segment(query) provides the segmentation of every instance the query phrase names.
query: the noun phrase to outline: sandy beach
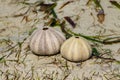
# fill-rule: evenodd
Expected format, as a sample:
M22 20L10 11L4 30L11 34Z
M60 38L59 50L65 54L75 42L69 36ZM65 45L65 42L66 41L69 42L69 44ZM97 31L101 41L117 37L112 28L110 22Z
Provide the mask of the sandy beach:
M104 8L104 20L101 24L98 20L96 8L95 9L96 6L93 1L88 4L86 3L90 0L0 0L0 80L120 80L120 41L119 43L107 44L103 44L92 41L89 41L91 45L95 47L100 52L100 56L104 57L102 58L98 58L93 56L89 59L85 61L76 63L68 61L62 57L60 53L56 55L50 56L40 56L34 55L32 51L29 48L29 42L30 36L29 34L32 29L37 28L42 28L49 19L53 16L49 16L49 18L45 18L45 13L41 11L38 11L40 7L39 6L35 7L35 3L44 1L44 3L48 4L57 2L57 6L54 9L57 15L60 20L65 20L64 16L65 18L66 16L70 17L76 24L76 26L74 29L66 20L66 22L65 26L75 33L80 33L87 36L103 36L99 38L102 39L114 37L118 37L120 40L120 9L115 6L111 4L109 0L100 0L100 5L101 3L103 10ZM120 4L120 0L114 0L117 2ZM68 4L64 5L66 2L70 2ZM60 30L59 26L54 28L56 28ZM108 58L106 59L103 58Z

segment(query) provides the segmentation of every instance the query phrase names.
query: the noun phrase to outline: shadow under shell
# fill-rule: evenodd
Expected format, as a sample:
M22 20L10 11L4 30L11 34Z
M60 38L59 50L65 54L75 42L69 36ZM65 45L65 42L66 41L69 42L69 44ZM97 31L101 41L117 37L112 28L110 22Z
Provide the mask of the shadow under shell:
M60 51L55 54L37 54L32 51L32 53L36 55L37 56L54 56L55 55L60 54Z

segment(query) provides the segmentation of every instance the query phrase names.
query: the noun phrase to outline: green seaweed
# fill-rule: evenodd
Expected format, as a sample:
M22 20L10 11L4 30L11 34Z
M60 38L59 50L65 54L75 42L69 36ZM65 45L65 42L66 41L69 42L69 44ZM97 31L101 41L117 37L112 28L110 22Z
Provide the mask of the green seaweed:
M0 58L0 62L4 62L4 58L7 56L5 55L1 57Z
M34 28L33 28L29 31L29 35L30 35L34 32L33 31L37 29L36 27Z
M76 36L80 36L88 40L99 43L103 44L107 44L120 43L120 41L119 37L117 37L107 38L102 40L96 39L90 36L83 35L83 34L73 32L70 30L69 29L67 33L69 33L71 35ZM109 41L110 39L111 41ZM114 40L112 40L112 39L113 39Z
M100 54L96 48L92 48L92 54L95 56L99 56Z
M51 12L54 18L57 19L58 18L56 13L54 9L51 9Z
M99 0L93 0L96 5L96 7L98 7L102 9L103 9L101 5Z
M119 4L115 1L110 1L110 3L120 9L120 4Z

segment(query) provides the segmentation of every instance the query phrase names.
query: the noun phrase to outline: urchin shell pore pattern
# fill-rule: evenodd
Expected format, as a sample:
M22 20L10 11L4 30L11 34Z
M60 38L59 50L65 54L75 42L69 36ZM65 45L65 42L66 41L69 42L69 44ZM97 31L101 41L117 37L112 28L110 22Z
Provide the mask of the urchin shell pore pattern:
M60 32L53 28L49 27L44 27L46 28L39 29L32 33L34 34L31 35L30 44L30 48L35 54L40 55L52 55L58 53L60 50L60 48L63 42L66 40L64 35Z

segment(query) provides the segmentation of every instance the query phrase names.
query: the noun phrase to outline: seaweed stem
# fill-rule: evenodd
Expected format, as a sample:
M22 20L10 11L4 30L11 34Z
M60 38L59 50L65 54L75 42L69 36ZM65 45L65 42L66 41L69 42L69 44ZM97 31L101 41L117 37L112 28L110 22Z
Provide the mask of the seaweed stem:
M76 36L80 36L92 41L97 42L103 44L107 44L120 43L120 37L107 38L103 40L99 40L89 36L85 36L85 35L78 33L80 34L75 33L70 30L68 30L68 34L69 33L72 35ZM107 41L111 39L117 39L113 41Z

